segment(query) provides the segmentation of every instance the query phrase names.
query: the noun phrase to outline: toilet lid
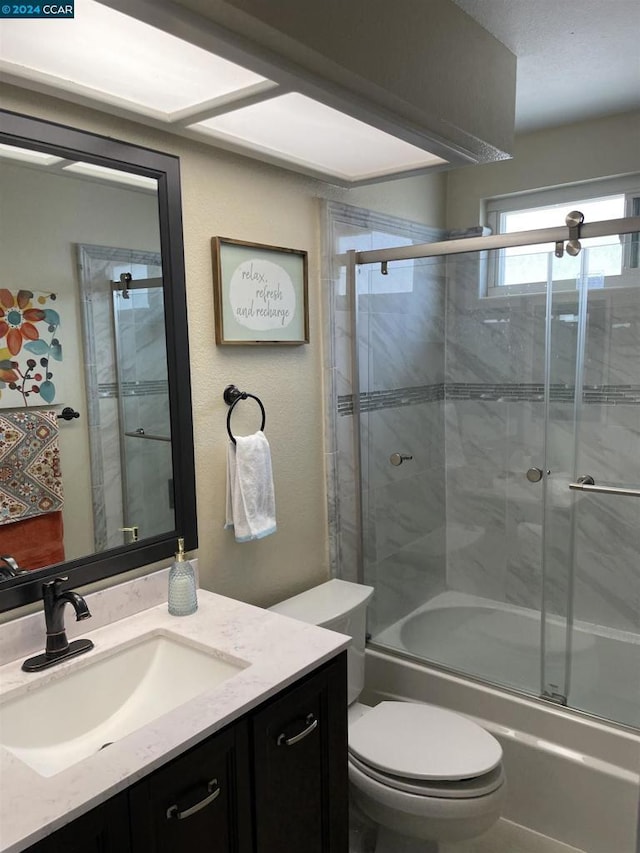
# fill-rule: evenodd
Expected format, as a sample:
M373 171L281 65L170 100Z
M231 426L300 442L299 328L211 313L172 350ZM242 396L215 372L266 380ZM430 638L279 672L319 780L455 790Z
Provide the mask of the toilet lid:
M498 766L502 758L502 750L497 740L477 724L458 714L432 705L390 701L381 703L353 723L349 732L349 746L352 753L364 763L394 776L420 780L451 780L468 779L486 774Z

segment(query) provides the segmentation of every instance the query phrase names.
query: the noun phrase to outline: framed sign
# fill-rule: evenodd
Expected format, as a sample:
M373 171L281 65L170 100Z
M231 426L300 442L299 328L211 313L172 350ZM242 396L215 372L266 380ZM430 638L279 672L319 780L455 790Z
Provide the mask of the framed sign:
M217 237L213 237L212 242L216 343L236 345L267 344L286 344L297 345L309 342L307 252Z

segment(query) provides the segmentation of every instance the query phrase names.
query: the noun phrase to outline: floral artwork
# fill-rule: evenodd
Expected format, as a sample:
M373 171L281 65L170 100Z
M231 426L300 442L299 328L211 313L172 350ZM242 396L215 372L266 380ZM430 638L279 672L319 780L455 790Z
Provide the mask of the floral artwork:
M62 348L59 337L60 313L54 307L56 300L56 293L36 292L24 289L16 290L0 287L0 408L17 408L55 403L59 401L60 393L56 381L62 359Z

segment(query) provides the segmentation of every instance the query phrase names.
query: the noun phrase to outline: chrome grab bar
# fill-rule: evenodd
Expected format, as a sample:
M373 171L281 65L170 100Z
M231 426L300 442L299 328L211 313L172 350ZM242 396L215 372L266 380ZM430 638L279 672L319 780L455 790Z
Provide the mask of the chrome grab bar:
M604 486L596 485L593 477L589 475L585 475L578 478L577 482L573 483L569 483L569 489L579 491L594 493L610 494L622 496L627 496L640 497L640 489L622 486Z

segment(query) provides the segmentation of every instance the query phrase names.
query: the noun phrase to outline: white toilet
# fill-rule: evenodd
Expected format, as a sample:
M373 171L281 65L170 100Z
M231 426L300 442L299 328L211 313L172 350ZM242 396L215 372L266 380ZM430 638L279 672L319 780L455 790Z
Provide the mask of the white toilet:
M376 853L415 853L436 850L438 841L457 841L475 837L485 831L499 818L506 788L501 746L495 738L477 724L458 714L432 705L387 700L372 708L356 702L364 686L364 663L367 604L374 588L335 579L275 605L271 609L287 616L349 635L353 639L348 651L349 754L349 776L352 800L366 816L380 826Z

